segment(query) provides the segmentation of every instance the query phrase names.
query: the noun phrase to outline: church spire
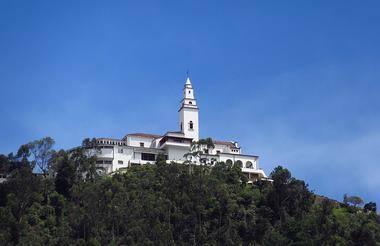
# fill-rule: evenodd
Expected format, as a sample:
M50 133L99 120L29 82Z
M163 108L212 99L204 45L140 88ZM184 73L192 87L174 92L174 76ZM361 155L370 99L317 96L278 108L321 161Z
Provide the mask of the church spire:
M187 70L186 73L186 78L185 87L191 88L192 85L191 82L189 74L189 70Z
M193 104L195 105L196 103L194 95L194 92L191 81L189 76L187 74L187 76L183 91L183 103L192 105ZM191 99L195 101L189 101L185 99Z
M186 86L189 85L191 86L191 81L189 76L187 76L186 83L185 84Z
M199 108L198 110L197 102L195 98L194 91L190 78L187 73L187 76L183 91L183 99L182 99L179 111L180 115L180 127L181 131L186 135L184 136L194 140L198 142L199 136L198 114Z

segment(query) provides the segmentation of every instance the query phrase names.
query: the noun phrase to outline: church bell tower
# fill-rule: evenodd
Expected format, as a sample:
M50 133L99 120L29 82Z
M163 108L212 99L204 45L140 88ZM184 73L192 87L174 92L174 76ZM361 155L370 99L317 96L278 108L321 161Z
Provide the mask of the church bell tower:
M179 111L180 119L180 129L182 133L184 133L185 137L193 139L193 141L199 141L199 118L198 120L199 109L194 95L194 91L189 77L187 77L185 85L183 91L183 99L182 99Z

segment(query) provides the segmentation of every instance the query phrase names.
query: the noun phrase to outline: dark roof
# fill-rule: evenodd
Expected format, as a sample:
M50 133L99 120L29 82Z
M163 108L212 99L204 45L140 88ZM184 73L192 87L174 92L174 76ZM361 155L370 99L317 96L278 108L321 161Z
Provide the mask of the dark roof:
M158 138L162 136L160 135L155 134L139 133L132 133L130 134L125 135L128 136L135 136L139 137L152 138Z

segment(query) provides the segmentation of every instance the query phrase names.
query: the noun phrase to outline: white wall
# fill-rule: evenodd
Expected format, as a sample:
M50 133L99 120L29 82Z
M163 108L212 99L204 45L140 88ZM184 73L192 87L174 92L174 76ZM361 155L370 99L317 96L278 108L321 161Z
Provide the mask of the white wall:
M133 149L125 146L115 146L114 149L113 169L113 171L115 171L120 168L124 168L128 167L128 164L131 159L132 159L133 153ZM123 161L123 164L119 164L119 161ZM120 152L121 149L122 151L122 153L118 153Z
M182 128L183 133L184 131L185 137L191 138L196 141L200 140L199 139L199 122L198 109L196 108L187 108L185 107L181 109L180 114L180 122L182 122L183 130ZM193 123L193 130L189 130L189 122L192 121Z
M190 149L181 147L173 146L169 146L167 150L168 156L168 160L173 161L177 160L181 161L185 161L184 154L188 153Z
M127 139L127 145L130 146L140 147L140 143L142 142L144 143L144 147L151 147L153 139L154 138L149 138L134 136L128 136Z
M100 154L97 156L101 156L103 158L114 158L114 148L101 148L100 150Z
M238 161L238 160L242 161L243 165L243 168L247 167L246 166L247 161L251 161L253 165L252 164L253 168L251 169L257 169L258 167L258 158L253 156L243 156L239 155L225 154L221 154L220 157L220 161L225 162L229 159L233 161L232 162Z

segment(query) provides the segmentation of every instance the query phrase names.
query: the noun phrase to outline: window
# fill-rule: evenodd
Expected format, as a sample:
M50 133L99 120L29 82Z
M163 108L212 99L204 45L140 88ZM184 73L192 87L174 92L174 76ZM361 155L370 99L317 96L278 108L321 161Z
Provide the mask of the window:
M222 152L219 150L216 151L218 155L219 154Z
M243 164L242 161L238 160L235 162L235 165L239 166L241 168Z
M119 148L118 151L118 153L123 153L123 149L121 148Z
M98 160L97 159L96 164L112 164L112 160Z
M123 164L123 161L122 160L118 160L118 164Z
M191 94L191 91L189 89L188 94Z
M194 126L193 122L191 120L189 123L189 129L192 130L193 130Z
M155 161L155 155L150 153L141 153L141 158L142 160L151 161Z
M192 105L192 103L193 102L189 101L189 104Z
M247 161L246 164L246 168L253 168L253 163L251 161Z
M140 142L140 147L144 147L144 143L142 142Z
M232 165L232 163L233 163L231 159L227 159L226 162L227 165Z

